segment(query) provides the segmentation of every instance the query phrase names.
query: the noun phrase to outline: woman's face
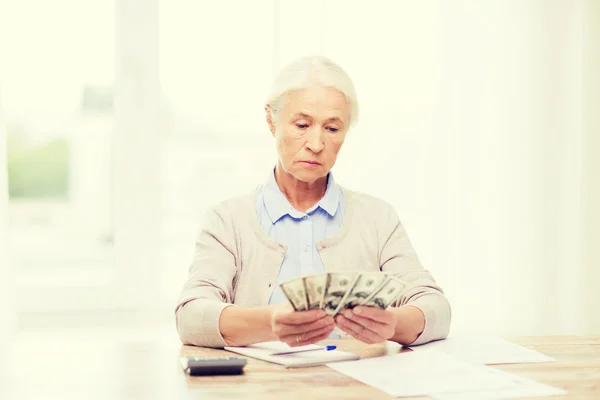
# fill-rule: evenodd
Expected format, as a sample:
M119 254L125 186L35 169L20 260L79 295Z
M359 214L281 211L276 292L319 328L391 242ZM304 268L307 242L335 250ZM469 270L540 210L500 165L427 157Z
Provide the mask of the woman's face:
M271 121L270 114L267 109L267 121L276 140L276 145L280 163L284 170L300 181L312 183L318 179L327 175L334 165L348 129L350 109L345 97L341 92L332 88L318 86L294 91L288 94L284 107L280 111L275 121Z

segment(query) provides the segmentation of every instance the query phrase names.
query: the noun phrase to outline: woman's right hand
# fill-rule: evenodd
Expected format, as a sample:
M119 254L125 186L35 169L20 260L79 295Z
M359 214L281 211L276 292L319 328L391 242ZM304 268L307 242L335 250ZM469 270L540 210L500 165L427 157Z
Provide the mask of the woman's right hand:
M296 311L288 304L275 307L272 314L271 323L272 332L277 336L280 341L284 342L293 347L311 344L318 342L327 338L335 328L335 323L332 317L328 315L322 310Z

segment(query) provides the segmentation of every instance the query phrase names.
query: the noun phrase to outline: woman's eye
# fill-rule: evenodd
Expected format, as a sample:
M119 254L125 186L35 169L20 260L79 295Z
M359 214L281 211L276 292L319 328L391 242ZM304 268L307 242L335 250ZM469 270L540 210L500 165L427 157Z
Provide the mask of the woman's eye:
M306 129L308 126L308 124L296 124L296 126L300 129Z
M334 133L338 131L339 129L335 127L330 127L326 128L331 132Z

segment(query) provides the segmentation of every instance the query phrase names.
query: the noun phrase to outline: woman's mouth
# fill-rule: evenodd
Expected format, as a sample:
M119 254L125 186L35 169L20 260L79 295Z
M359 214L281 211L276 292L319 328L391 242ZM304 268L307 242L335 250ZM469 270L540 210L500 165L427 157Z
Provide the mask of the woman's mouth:
M320 163L315 161L304 160L300 162L307 166L315 167L321 165Z

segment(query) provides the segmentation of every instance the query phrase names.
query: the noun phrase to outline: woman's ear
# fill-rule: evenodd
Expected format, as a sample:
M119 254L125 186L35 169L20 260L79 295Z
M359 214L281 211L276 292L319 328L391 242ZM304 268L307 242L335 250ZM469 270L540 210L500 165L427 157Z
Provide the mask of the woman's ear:
M271 109L269 105L267 105L266 107L265 105L266 120L270 130L273 136L275 136L275 126L273 121L273 117L271 111Z

